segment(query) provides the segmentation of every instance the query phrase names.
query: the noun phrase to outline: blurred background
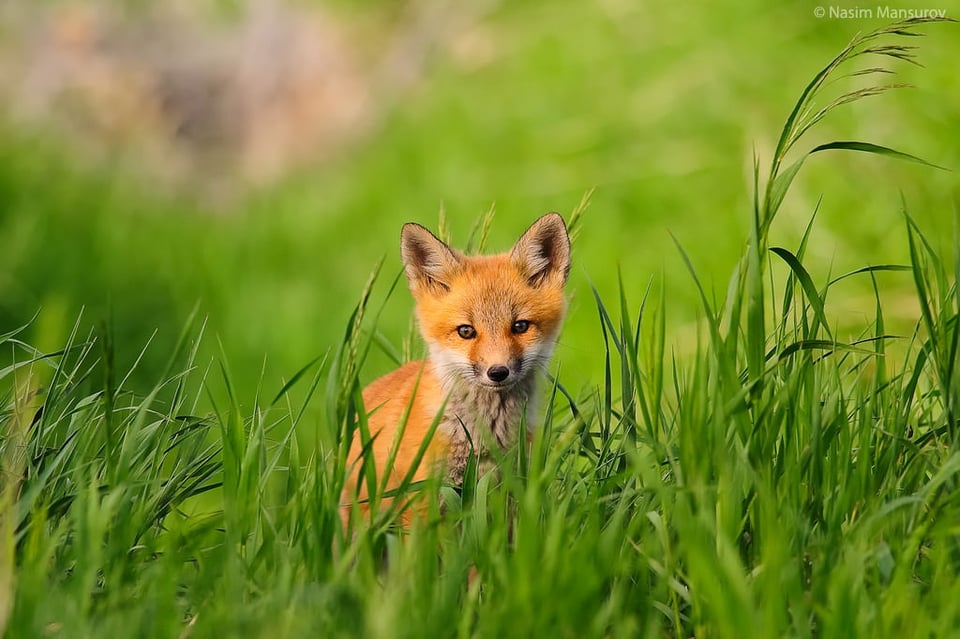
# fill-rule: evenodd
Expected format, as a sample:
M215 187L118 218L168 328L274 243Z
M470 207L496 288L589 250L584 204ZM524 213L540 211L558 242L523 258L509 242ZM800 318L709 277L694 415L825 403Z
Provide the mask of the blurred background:
M615 308L618 270L635 308L650 280L668 301L668 341L680 354L695 341L700 317L696 290L671 239L671 232L688 252L704 284L719 300L746 241L751 212L753 156L766 168L781 127L804 86L855 34L890 22L881 18L816 18L816 1L719 0L695 9L680 3L622 0L496 2L245 0L84 2L19 0L0 7L0 333L35 318L27 338L44 350L60 348L82 310L84 330L110 324L120 369L128 368L155 333L131 382L145 389L155 383L192 308L208 321L203 355L216 357L221 343L244 399L262 379L268 393L315 356L338 343L365 282L381 256L386 259L372 301L382 305L391 281L400 273L399 228L408 220L436 229L441 208L454 244L462 246L478 217L496 207L488 248L504 251L537 216L552 210L568 215L589 189L595 189L574 249L570 316L557 354L567 385L577 390L599 380L602 347L591 285ZM820 196L824 197L805 260L816 282L863 265L907 261L902 200L925 232L949 253L956 213L957 174L857 153L815 156L798 178L773 229L774 242L794 250ZM960 30L953 24L922 26L918 66L896 62L897 79L915 87L864 101L831 115L802 146L835 139L868 141L896 148L945 167L960 168ZM874 305L869 280L851 281L831 293L827 313L854 335L863 330ZM909 329L917 314L908 273L882 273L888 318ZM412 303L402 284L387 302L379 329L398 345L409 334ZM365 382L391 368L388 358L375 354L362 373ZM891 0L893 8L952 7Z

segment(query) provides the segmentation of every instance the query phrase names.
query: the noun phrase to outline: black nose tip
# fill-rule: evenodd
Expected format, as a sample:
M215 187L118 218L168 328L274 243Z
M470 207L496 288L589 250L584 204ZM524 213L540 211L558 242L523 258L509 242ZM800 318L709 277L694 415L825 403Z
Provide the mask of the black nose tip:
M501 365L491 366L488 370L487 375L492 381L499 383L506 380L510 373L508 367Z

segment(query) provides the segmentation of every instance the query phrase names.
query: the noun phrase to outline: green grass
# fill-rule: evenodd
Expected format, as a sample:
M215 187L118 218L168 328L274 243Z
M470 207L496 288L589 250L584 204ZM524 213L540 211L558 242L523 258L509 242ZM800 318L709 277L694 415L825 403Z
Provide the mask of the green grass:
M532 450L504 458L501 478L483 477L459 495L433 482L411 488L435 505L441 493L447 505L405 534L390 526L397 513L386 511L344 533L337 513L346 452L378 307L367 286L334 347L275 387L264 381L248 395L237 390L226 352L212 360L199 355L205 340L202 322L192 319L164 355L165 369L145 393L130 388L129 370L117 367L110 329L88 334L76 327L57 351L42 354L20 339L26 328L1 336L14 363L0 371L6 390L0 442L3 476L0 504L0 624L10 637L404 636L947 637L960 628L960 345L957 231L947 255L932 245L904 209L899 233L910 254L905 264L870 265L848 276L817 278L805 267L813 218L794 249L771 245L770 234L793 176L791 148L801 149L821 84L816 80L797 104L768 169L758 169L749 238L722 297L704 287L683 248L691 294L702 299L694 345L677 354L662 286L636 297L626 282L614 298L596 293L594 335L581 347L596 359L604 381L579 393L565 387L566 365L546 391L552 401ZM872 315L853 340L840 340L829 309L852 278L876 291ZM890 336L881 293L890 283L912 286L922 318L906 336ZM855 70L867 46L895 58L906 36L891 29L856 41L825 74ZM842 143L831 146L892 155L880 147ZM594 217L582 217L581 238L589 235ZM468 585L471 566L480 577Z

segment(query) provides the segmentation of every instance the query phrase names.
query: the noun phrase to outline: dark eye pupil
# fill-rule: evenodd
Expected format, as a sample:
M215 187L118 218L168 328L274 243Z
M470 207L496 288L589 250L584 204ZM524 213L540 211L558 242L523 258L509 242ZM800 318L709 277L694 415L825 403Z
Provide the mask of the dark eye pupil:
M464 339L472 339L476 334L475 330L472 326L468 325L460 325L457 329L459 336Z
M524 333L528 330L529 326L529 322L525 320L520 320L513 323L512 329L515 334L520 334Z

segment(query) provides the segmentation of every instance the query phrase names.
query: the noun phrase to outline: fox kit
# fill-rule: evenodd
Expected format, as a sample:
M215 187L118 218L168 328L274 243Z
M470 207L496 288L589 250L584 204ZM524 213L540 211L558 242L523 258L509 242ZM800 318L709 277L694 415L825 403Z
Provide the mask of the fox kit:
M372 442L370 454L380 482L393 448L397 452L385 488L395 488L410 471L437 415L439 424L413 477L422 481L432 472L441 472L447 481L459 487L472 449L482 469L490 467L492 447L504 450L522 437L525 444L529 434L518 432L534 409L538 373L546 367L555 345L566 308L564 290L570 267L570 242L563 218L554 212L539 218L520 238L509 253L486 256L467 256L449 247L425 228L412 222L402 226L401 253L407 279L415 301L420 330L429 348L428 359L409 363L370 384L362 393ZM348 519L351 501L359 499L365 512L366 482L360 480L361 435L357 429L348 456L348 476L343 493L343 519Z

